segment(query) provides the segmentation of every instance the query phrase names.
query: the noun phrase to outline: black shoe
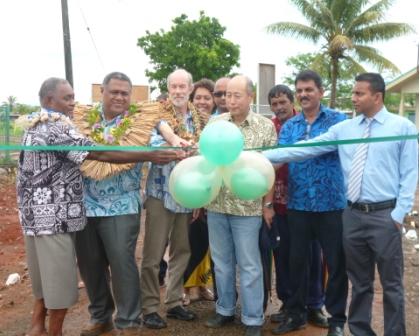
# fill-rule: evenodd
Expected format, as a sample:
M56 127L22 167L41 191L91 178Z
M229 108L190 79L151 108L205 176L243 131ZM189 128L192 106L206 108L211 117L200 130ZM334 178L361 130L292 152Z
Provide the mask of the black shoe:
M330 326L329 329L327 336L344 336L344 332L342 328L337 326Z
M166 316L170 318L178 318L176 319L187 321L195 319L197 316L194 312L187 310L181 305L179 305L175 307L168 310L167 311Z
M262 326L247 326L246 331L244 336L262 336Z
M270 317L270 321L280 323L282 323L286 321L288 317L287 310L283 305L279 310L278 312L271 315Z
M329 326L327 318L321 309L314 309L309 311L307 315L307 320L311 321L312 322L317 326L323 328L328 328Z
M285 322L277 326L271 330L272 333L277 334L283 334L296 330L306 329L306 322L304 321L300 321L298 322L294 321L290 318L288 318Z
M213 328L220 328L227 325L233 324L235 319L235 316L225 316L218 313L217 312L214 316L209 319L210 320L205 321L205 325L208 327Z
M167 323L163 320L161 316L159 316L157 312L155 312L145 315L143 315L143 319L144 323L148 328L153 329L159 329L167 327Z

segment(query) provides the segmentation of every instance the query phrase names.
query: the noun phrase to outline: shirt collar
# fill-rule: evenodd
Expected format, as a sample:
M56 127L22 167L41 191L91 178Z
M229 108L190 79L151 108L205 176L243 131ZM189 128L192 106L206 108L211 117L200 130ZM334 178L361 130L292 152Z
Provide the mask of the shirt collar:
M382 124L386 121L385 120L387 117L388 112L385 106L383 106L383 108L372 118L381 124ZM361 124L367 116L363 115L363 114L359 116L358 124Z
M250 109L249 108L249 112L246 118L240 126L245 126L250 125L248 126L252 125L252 123L255 113ZM230 112L229 113L228 111L229 115L227 120L231 122L234 122Z
M315 120L321 118L326 114L324 105L321 102L320 104L319 111L315 119ZM299 114L296 116L296 120L300 121L304 121L306 120L305 117L304 112L302 109Z

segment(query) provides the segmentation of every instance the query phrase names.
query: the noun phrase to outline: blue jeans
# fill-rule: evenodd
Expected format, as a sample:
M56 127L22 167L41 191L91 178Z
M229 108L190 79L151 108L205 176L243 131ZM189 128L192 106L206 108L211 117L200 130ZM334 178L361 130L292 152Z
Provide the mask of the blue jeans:
M215 267L215 273L218 295L218 299L216 303L216 312L225 316L234 316L236 308L236 263L238 264L240 276L240 283L242 303L242 322L248 326L260 326L264 324L263 309L263 276L261 259L259 247L259 232L262 222L262 216L239 216L208 211L208 216L209 240L211 253Z

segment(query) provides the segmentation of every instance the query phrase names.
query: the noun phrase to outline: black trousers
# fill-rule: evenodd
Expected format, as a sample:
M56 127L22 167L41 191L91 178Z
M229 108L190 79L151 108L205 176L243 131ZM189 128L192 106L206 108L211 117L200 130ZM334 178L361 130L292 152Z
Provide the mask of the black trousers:
M325 305L327 312L332 316L328 319L329 325L335 325L343 328L346 321L346 313L345 315L348 291L348 280L345 268L345 258L343 250L342 239L343 230L342 223L342 210L337 211L317 212L302 211L289 209L288 214L288 218L290 226L290 273L291 289L292 295L287 304L289 315L294 321L305 321L307 316L307 308L306 308L308 296L311 253L311 244L316 237L323 251L324 260L328 268L328 280L325 295Z

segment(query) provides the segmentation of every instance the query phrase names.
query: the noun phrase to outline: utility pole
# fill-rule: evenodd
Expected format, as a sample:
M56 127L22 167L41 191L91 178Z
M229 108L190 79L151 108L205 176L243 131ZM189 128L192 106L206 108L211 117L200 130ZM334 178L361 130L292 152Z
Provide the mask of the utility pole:
M63 32L64 44L65 62L66 78L70 84L73 88L74 90L73 79L72 61L71 50L70 33L69 24L68 11L67 0L61 0L62 14Z

